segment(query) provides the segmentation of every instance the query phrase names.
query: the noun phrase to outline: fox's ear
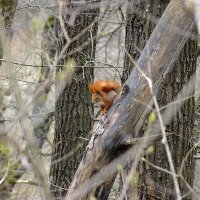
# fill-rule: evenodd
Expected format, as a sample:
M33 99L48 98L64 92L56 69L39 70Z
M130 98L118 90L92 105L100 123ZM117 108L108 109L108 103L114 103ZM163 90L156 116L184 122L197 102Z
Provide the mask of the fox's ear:
M88 87L90 91L90 92L94 93L94 84L93 83L89 83L88 86Z

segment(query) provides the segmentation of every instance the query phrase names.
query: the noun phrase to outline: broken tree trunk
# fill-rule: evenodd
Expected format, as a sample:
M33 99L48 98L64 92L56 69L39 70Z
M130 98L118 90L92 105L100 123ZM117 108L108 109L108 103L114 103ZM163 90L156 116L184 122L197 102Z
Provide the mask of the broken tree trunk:
M121 161L110 163L117 157L130 149L130 145L129 141L133 131L136 138L140 129L149 111L149 107L145 105L152 105L150 89L149 88L148 83L136 67L135 67L124 85L120 94L113 105L110 109L106 117L101 123L95 131L91 140L86 149L85 154L74 177L68 192L67 199L87 199L91 195L95 196L98 199L107 199L109 193L117 170L117 163L124 165L128 162L128 159L122 158ZM170 2L163 15L157 25L141 55L136 65L152 80L154 92L157 93L160 85L170 70L177 56L188 37L194 25L193 17L192 16L185 6L183 0L175 0ZM104 169L106 165L113 166L116 170L109 174L108 169ZM151 73L149 73L149 65L151 68ZM97 172L99 176L94 176Z

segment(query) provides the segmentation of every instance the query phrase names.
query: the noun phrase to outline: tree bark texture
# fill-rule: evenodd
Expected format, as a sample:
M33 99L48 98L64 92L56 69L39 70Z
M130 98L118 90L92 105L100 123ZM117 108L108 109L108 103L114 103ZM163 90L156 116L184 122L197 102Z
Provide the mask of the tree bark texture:
M156 24L158 19L161 15L169 2L168 0L156 1L148 0L146 1L141 1L137 3L129 1L129 5L127 11L127 17L125 47L134 59L137 60L139 56L139 52L136 47L143 49L152 31ZM179 109L178 113L173 119L170 124L167 125L167 131L173 134L169 138L170 147L177 173L179 173L181 165L187 153L193 147L192 139L194 136L194 114L195 102L193 97L186 101L183 107ZM160 107L169 104L174 99L181 89L195 72L196 68L197 50L197 38L192 38L187 41L182 50L180 55L174 65L173 69L167 77L161 90L157 95ZM155 169L145 164L141 164L143 167L140 180L141 180L138 188L140 199L153 199L157 198L166 199L176 199L174 187L171 175L168 174ZM166 153L162 143L159 141L154 144L155 152L147 158L153 163L165 169L169 169ZM183 178L192 186L194 171L194 165L193 154L192 152L184 164ZM133 68L133 64L127 54L125 57L125 62L123 74L123 82L125 82L130 73ZM184 182L180 181L182 193L186 194L189 190ZM193 34L197 34L194 30ZM191 199L190 195L187 199ZM129 194L131 199L132 194Z
M65 85L63 90L56 101L55 116L55 132L53 146L52 159L50 171L51 189L54 196L65 196L68 187L81 160L86 144L84 138L89 138L91 129L93 124L93 106L91 100L91 95L88 89L88 83L92 81L93 77L93 68L86 68L76 68L75 72ZM70 43L62 60L59 64L65 64L70 58L76 61L76 66L84 66L87 61L91 61L94 57L96 43L94 39L97 33L97 19L99 11L99 8L86 10L81 10L83 7L77 3L72 3L71 2L63 8L63 20L65 23L65 29L71 39L75 38L78 34L82 34L77 39ZM66 43L66 41L59 22L57 20L58 46L58 57ZM90 42L83 47L81 51L77 51L70 56L66 56L68 52L74 51L88 41ZM65 13L66 9L74 11L75 16L66 14ZM70 22L73 18L75 22ZM56 88L60 87L57 83ZM57 70L60 72L62 68ZM71 152L72 156L68 156Z
M127 12L125 32L125 47L128 52L132 54L130 55L137 61L139 57L141 52L145 46L148 39L163 12L167 5L169 1L164 0L164 1L159 0L155 2L156 1L150 0L143 0L139 1L128 1ZM128 78L134 66L129 58L125 53L124 62L124 68L122 78L122 83L126 83L125 82Z
M152 97L149 88L148 83L137 68L134 68L128 79L124 85L121 92L110 109L107 115L94 133L92 138L86 149L85 154L72 182L69 189L67 199L88 199L91 193L98 199L106 199L109 192L112 185L113 175L117 170L117 165L115 162L113 174L105 169L106 165L111 165L111 161L118 162L114 159L124 152L129 151L130 146L127 141L131 138L131 134L134 130L135 137L139 137L139 131L143 124L146 117L149 112L149 108L146 104L152 105ZM183 1L179 0L175 0L170 2L167 8L162 16L137 62L138 67L148 76L150 76L148 69L148 62L151 61L152 80L154 92L157 94L159 87L165 76L167 74L171 71L172 65L179 54L180 50L194 26L194 21L190 14L185 7ZM99 171L101 175L100 179L96 180L96 175ZM128 160L124 161L119 164L124 165ZM149 59L145 56L149 54Z

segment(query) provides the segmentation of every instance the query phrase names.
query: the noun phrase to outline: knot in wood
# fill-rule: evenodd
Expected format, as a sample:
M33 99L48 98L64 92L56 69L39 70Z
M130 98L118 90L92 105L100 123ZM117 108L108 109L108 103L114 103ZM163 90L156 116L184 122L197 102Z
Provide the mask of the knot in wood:
M122 95L123 95L129 92L130 89L128 85L127 84L125 85L124 86L122 90Z

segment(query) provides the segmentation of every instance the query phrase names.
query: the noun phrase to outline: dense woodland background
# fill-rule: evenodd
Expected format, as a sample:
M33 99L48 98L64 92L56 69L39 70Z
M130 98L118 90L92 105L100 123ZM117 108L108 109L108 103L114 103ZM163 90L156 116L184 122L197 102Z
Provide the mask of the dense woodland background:
M199 53L198 43L200 27L200 1L183 0L139 0L135 1L127 0L120 1L88 0L0 0L0 185L0 199L91 199L126 199L200 199L200 162L199 145L200 103L199 98L200 74L198 57ZM93 106L88 88L88 83L98 79L116 80L122 84L122 90L107 115L100 116L98 107Z

